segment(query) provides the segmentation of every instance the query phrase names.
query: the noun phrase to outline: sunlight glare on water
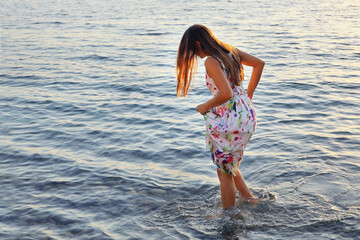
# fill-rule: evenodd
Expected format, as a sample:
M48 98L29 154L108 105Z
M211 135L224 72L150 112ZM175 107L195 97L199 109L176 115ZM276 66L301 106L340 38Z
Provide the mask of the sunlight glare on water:
M357 239L360 234L359 204L360 168L359 154L360 138L360 36L359 27L360 1L304 1L298 2L261 0L244 2L232 1L99 1L42 0L28 1L13 0L0 3L1 45L0 88L0 182L1 186L0 239ZM236 208L223 212L216 170L205 147L205 128L202 116L195 111L196 106L211 97L205 85L204 60L200 60L195 82L188 98L176 98L175 64L178 45L184 31L194 23L205 24L222 40L264 60L266 64L262 78L253 99L258 121L256 132L247 147L240 169L254 194L261 198L258 205L243 204L238 200ZM245 87L251 75L251 68L245 67Z

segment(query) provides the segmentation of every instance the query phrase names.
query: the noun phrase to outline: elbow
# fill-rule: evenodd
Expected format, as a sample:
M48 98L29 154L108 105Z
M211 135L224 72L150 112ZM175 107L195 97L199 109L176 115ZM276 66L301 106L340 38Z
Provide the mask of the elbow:
M233 93L231 90L230 92L222 93L221 93L217 95L219 103L221 104L226 102L232 98L233 97Z
M259 59L259 61L255 64L254 64L253 68L258 70L262 70L263 69L265 65L265 61Z
M261 60L260 59L259 66L259 67L263 68L265 65L265 61Z
M233 97L233 93L231 90L230 92L225 94L223 97L223 98L225 102L229 100Z

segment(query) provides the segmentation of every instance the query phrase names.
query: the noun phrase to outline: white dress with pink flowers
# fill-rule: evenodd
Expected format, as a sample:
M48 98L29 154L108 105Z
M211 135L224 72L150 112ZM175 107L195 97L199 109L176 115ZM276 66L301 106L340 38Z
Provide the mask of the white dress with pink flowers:
M235 175L242 159L245 148L256 128L256 116L254 107L242 84L239 86L232 86L233 97L225 103L219 106L209 109L204 115L206 126L206 146L208 150L210 150L213 162L222 172ZM219 91L214 83L213 79L206 75L206 83L209 90L212 95L216 95ZM228 78L231 86L232 79Z

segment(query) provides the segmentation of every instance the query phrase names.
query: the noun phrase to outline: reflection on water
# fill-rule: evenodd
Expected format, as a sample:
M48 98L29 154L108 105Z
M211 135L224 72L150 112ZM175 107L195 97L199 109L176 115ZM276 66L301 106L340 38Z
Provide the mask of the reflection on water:
M148 0L140 2L112 1L101 3L93 1L77 2L63 0L50 2L38 1L12 1L0 4L1 13L0 120L0 181L1 187L0 239L305 239L356 239L359 234L359 173L360 167L358 149L360 138L359 105L360 83L358 27L360 5L353 1L300 2L294 3L263 0L255 2L199 1L193 3L174 1L156 2ZM176 99L175 62L178 44L185 29L193 23L201 23L210 27L219 38L265 60L267 64L260 84L253 97L258 117L257 130L248 146L240 168L251 189L261 200L259 204L250 205L239 202L231 211L223 212L215 167L205 149L203 119L195 110L195 106L211 97L205 86L203 60L199 65L198 73L192 90L186 99ZM249 79L252 68L245 68L245 79Z

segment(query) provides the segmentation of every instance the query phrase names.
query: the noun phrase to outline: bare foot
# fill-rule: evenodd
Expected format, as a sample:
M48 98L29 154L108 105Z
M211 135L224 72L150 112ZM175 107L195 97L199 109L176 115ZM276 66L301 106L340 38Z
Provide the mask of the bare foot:
M240 202L248 203L251 204L255 204L259 202L259 198L254 196L244 197L241 196L240 198Z

